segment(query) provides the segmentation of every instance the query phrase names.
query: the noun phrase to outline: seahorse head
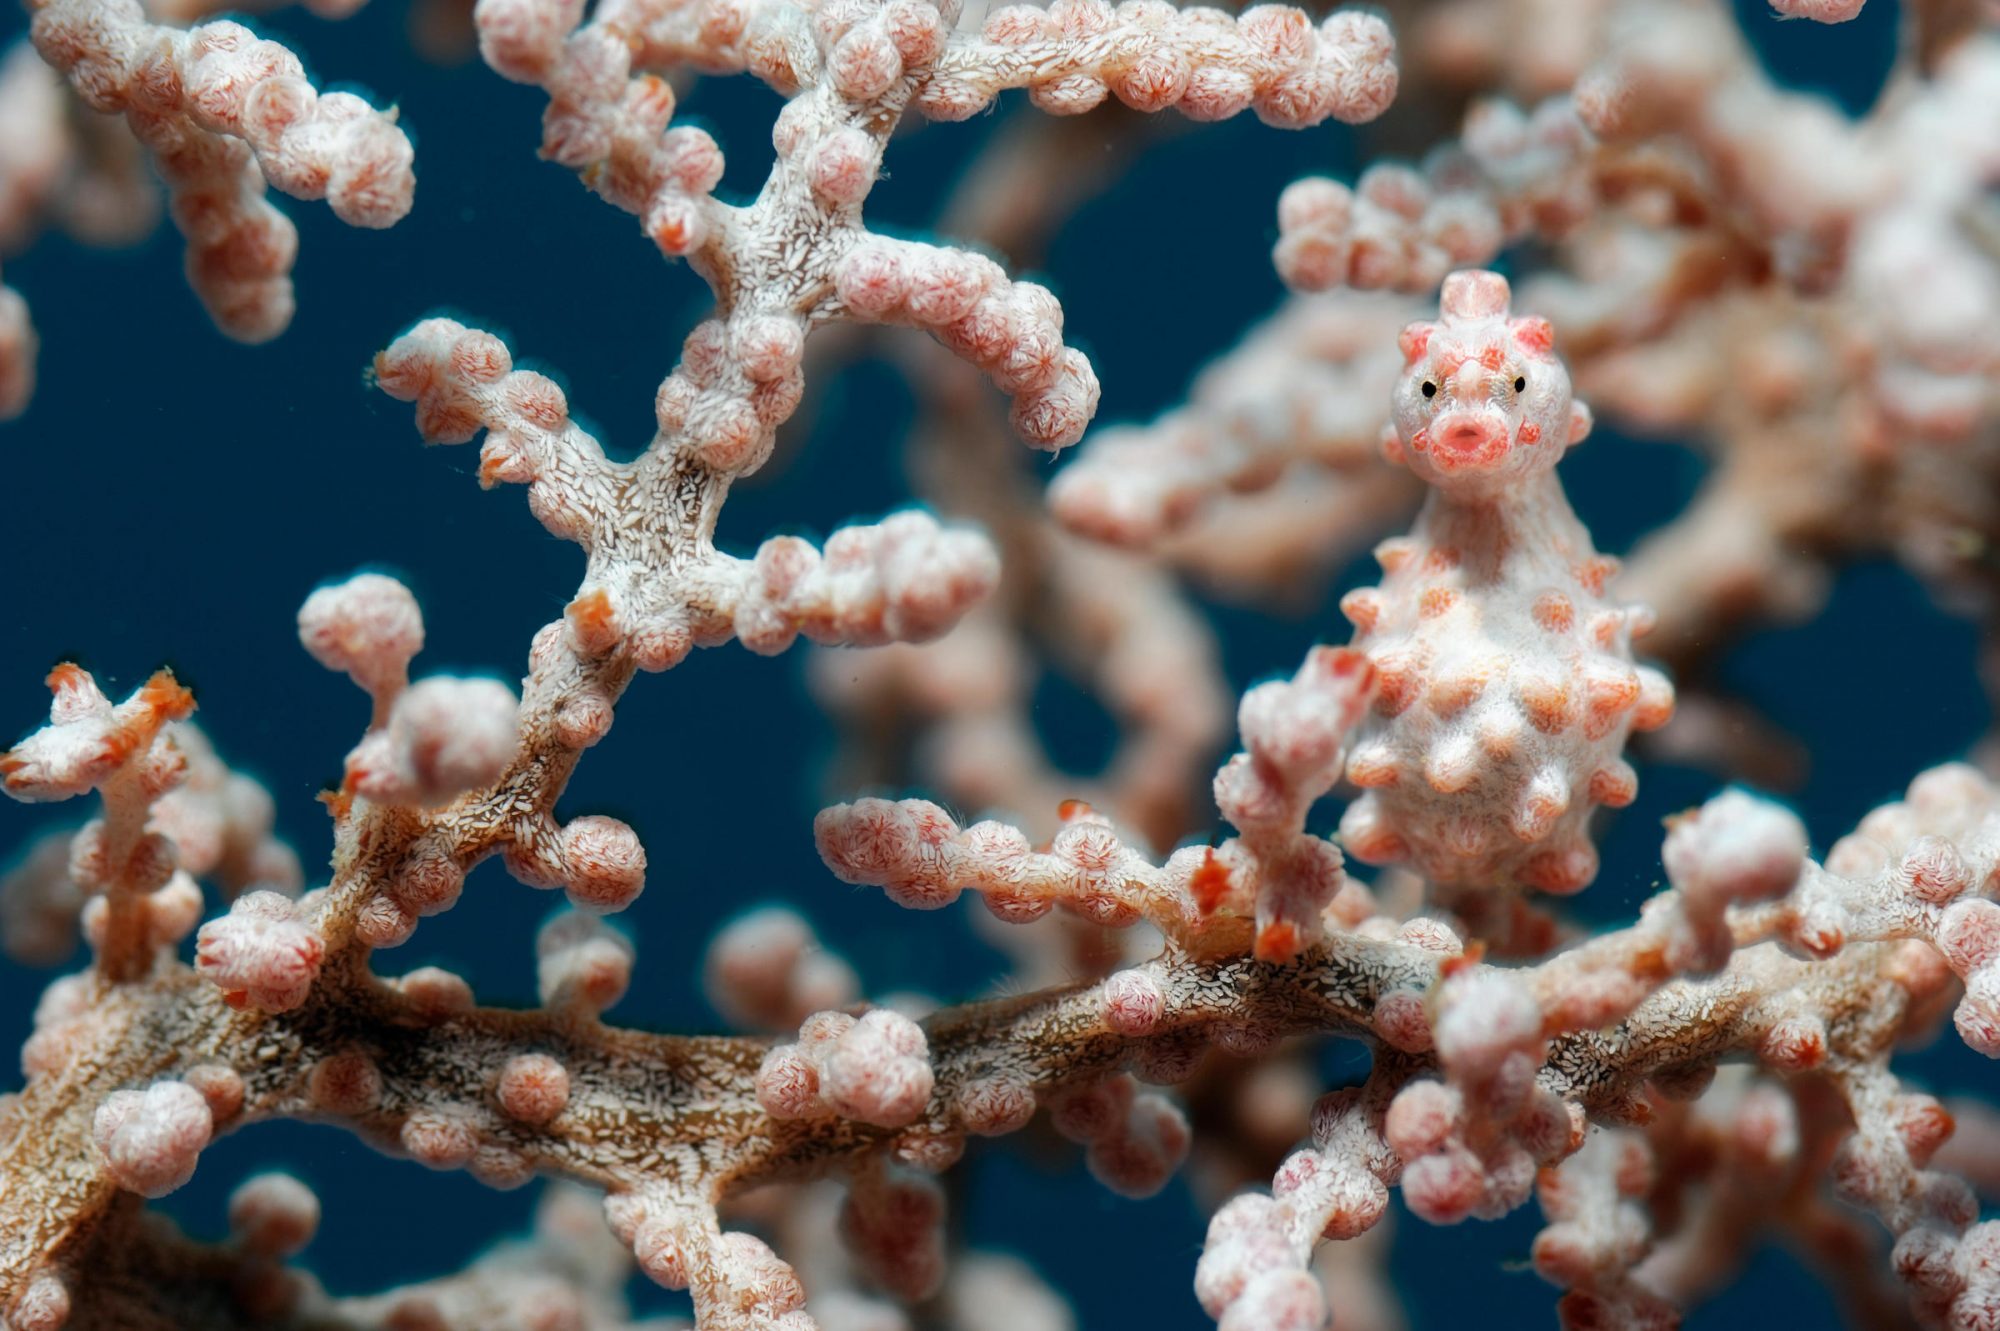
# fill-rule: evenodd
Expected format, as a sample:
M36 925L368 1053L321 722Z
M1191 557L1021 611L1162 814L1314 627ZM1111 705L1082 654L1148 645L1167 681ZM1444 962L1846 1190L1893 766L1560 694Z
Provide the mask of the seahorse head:
M1439 321L1410 324L1399 337L1405 364L1393 396L1396 436L1386 450L1431 485L1451 492L1486 493L1504 490L1523 478L1549 470L1569 447L1590 431L1590 412L1572 398L1567 370L1553 352L1553 326L1540 317L1509 317L1509 283L1497 273L1461 270L1445 278Z

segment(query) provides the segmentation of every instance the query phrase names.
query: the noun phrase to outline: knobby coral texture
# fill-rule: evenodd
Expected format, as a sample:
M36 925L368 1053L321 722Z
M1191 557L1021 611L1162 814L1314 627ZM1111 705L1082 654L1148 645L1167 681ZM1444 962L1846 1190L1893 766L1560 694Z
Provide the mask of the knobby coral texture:
M9 797L88 810L27 847L0 883L0 940L21 964L88 963L44 987L0 1121L0 1318L7 1327L578 1331L686 1325L632 1292L635 1272L685 1296L699 1331L1064 1331L1078 1314L1032 1264L953 1221L981 1178L1069 1158L1118 1198L1205 1209L1205 1243L1084 1268L1100 1284L1175 1282L1184 1323L1263 1331L1407 1326L1390 1214L1437 1227L1539 1214L1527 1258L1569 1328L1697 1325L1761 1247L1787 1247L1858 1325L2000 1329L2000 1225L1980 1210L2000 1181L2000 1112L1925 1089L1904 1050L1956 1042L1968 1067L2000 1055L2000 792L1970 713L1927 769L1874 775L1893 796L1821 847L1768 787L1796 777L1785 736L1727 690L1732 639L1821 609L1839 565L1895 560L1949 612L1990 626L2000 507L2000 38L1990 6L1905 0L1887 85L1853 115L1770 77L1731 13L1706 0L1477 0L1324 13L1075 0L987 9L921 0L481 0L411 16L431 53L463 42L542 110L540 157L637 222L631 261L682 260L712 297L653 395L654 435L629 458L606 450L553 374L517 363L540 339L479 326L480 291L420 290L434 314L382 338L367 376L377 421L476 451L479 486L518 485L542 529L584 550L583 574L505 675L413 666L432 636L410 578L330 567L298 593L296 657L351 679L351 749L326 755L319 848L296 854L275 795L230 762L228 703L166 667L131 685L62 659L36 723L23 644L6 659L23 736L0 760ZM268 189L389 229L463 163L407 133L397 91L342 92L252 26L149 0L31 0L28 39L0 64L0 236L12 254L45 228L108 244L150 231L162 184L192 291L221 335L263 343L294 322L297 230ZM1089 344L1206 335L1212 320L1075 330L1029 266L1112 179L1237 117L1346 146L1368 121L1392 144L1350 180L1308 176L1268 201L1284 304L1153 421L1104 426ZM338 1290L307 1274L323 1198L284 1171L231 1179L224 1239L153 1207L281 1119L498 1190L541 1182L533 1231L415 1284ZM714 707L697 648L736 661L794 651L839 740L824 808L796 813L780 789L824 760L803 743L763 754L734 829L571 808L587 749L638 745L652 784L702 780L682 723L617 722L628 690ZM905 506L814 539L784 531L739 554L717 525L736 483L791 464L829 381L869 357L902 369L907 421L872 400L871 428L910 439ZM1557 471L1570 449L1633 449L1632 433L1676 434L1715 460L1689 507L1618 560L1602 553ZM930 996L886 991L821 936L841 912L891 928L882 897L914 910L974 909L1005 975ZM563 900L532 935L538 1003L483 1004L466 975L396 955L509 890L483 861ZM10 451L70 448L77 425L38 414L34 366L103 355L0 287L0 395ZM1602 908L1600 839L1657 772L1708 771L1709 795L1666 818L1652 894L1622 920ZM1225 669L1243 604L1296 614L1371 542L1380 580L1349 584L1295 666L1239 689ZM926 240L867 218L899 155L960 132L977 144ZM639 937L742 1035L660 1035L606 1016L639 979ZM683 871L698 840L810 840L819 880L764 905L766 885ZM708 130L678 106L733 73L777 94L769 159ZM1110 720L1107 752L1085 772L1037 715L1045 670L1076 679ZM271 431L214 375L184 386L217 433ZM54 548L67 488L9 550L21 598ZM562 282L560 239L517 234L506 283ZM154 552L100 598L183 595ZM701 953L672 897L699 893L731 918ZM95 322L127 318L110 275L62 294ZM1785 17L1883 27L1845 0L1783 0ZM392 311L407 297L359 260L347 284ZM1178 218L1179 264L1232 242ZM228 513L185 512L192 540L227 539ZM1764 44L1845 35L1787 23ZM145 310L162 339L193 307ZM342 368L296 395L355 391ZM1001 129L951 129L1006 101Z

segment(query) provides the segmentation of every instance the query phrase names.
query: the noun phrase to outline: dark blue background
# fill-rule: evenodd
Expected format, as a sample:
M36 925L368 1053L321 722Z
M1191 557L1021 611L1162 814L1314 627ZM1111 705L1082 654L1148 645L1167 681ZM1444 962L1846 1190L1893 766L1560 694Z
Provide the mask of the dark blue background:
M275 345L244 349L216 335L181 280L178 238L164 228L134 251L99 253L53 238L7 263L6 276L30 301L43 338L41 390L26 417L0 430L5 555L0 567L0 733L37 723L49 664L77 658L120 695L164 660L197 688L202 722L229 760L262 776L278 799L282 830L316 874L328 845L317 793L367 718L361 694L305 657L292 628L296 605L317 582L374 564L408 579L424 603L430 645L418 668L483 668L517 676L531 632L556 615L579 579L579 552L542 531L516 489L477 490L474 449L422 450L406 408L366 387L372 353L416 317L447 310L507 333L518 357L555 372L613 453L627 457L650 437L653 391L707 298L697 278L660 258L632 222L534 155L542 99L475 63L438 69L409 54L401 8L381 0L350 21L330 25L293 10L256 23L299 48L318 78L397 102L417 143L420 186L414 214L387 234L349 231L318 205L284 204L301 229L298 320ZM813 854L809 829L833 735L803 692L800 653L768 661L728 647L637 683L610 737L583 762L564 812L612 811L638 827L654 865L647 894L624 918L640 938L640 970L618 1018L664 1029L711 1029L697 979L702 945L721 920L762 899L796 902L857 966L869 988L972 997L1004 969L956 911L916 916L833 881ZM1113 191L1087 204L1048 249L1043 272L1105 383L1101 421L1149 416L1176 401L1192 373L1282 298L1267 258L1277 191L1307 170L1351 176L1361 145L1339 126L1286 135L1247 118L1161 139ZM1795 797L1821 848L1925 765L1960 755L1988 726L1970 625L1943 617L1902 572L1870 565L1848 571L1818 622L1754 637L1726 658L1722 677L1811 747L1812 772ZM531 1192L495 1196L467 1179L383 1159L336 1131L278 1124L225 1139L166 1206L197 1234L219 1234L226 1192L253 1168L283 1162L322 1192L327 1220L307 1259L335 1291L363 1291L456 1267L529 1212ZM1202 1328L1189 1284L1205 1221L1182 1186L1137 1204L1005 1146L973 1152L961 1226L970 1243L1019 1250L1072 1298L1084 1327ZM896 462L908 396L886 364L862 362L824 390L788 469L741 486L722 519L721 543L740 551L776 528L816 531L893 507L907 494ZM1553 1292L1519 1266L1537 1222L1532 1207L1505 1223L1442 1231L1401 1223L1395 1270L1417 1326L1549 1323ZM487 865L474 875L465 902L383 963L393 971L435 960L468 975L484 1002L533 1002L532 931L551 903ZM1564 468L1577 507L1614 553L1675 513L1700 480L1694 452L1602 434ZM1897 14L1886 0L1844 29L1775 21L1747 0L1743 17L1779 76L1865 106L1888 65ZM1602 919L1626 918L1657 881L1658 817L1708 794L1710 777L1650 767L1638 803L1608 831L1605 873L1584 904ZM1000 116L905 135L868 209L877 225L922 229ZM705 83L685 103L730 155L725 196L754 191L768 163L772 94L738 78ZM1833 1304L1788 1257L1763 1253L1742 1285L1690 1321L1722 1328L1782 1309L1794 1326L1831 1323ZM1328 601L1297 623L1223 610L1227 670L1238 685L1293 667L1307 643L1344 632ZM44 976L0 967L0 1046L17 1046ZM1043 714L1090 748L1094 713L1073 692L1051 687ZM0 808L0 848L87 810ZM1958 1051L1915 1060L1944 1089L1973 1086L1991 1070ZM1372 134L1409 138L1419 112L1399 105ZM1330 1074L1352 1079L1366 1063L1351 1045L1325 1058Z

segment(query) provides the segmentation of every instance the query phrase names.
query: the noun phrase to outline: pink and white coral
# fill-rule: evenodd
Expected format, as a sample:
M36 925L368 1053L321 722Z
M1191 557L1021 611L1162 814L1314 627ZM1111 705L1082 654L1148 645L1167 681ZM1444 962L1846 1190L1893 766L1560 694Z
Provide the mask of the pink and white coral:
M197 946L196 969L233 999L270 1011L289 1011L304 1002L317 975L324 955L324 943L295 902L275 892L259 891L238 898L228 915L202 926Z
M147 1197L159 1197L175 1190L192 1177L198 1156L212 1135L212 1114L206 1102L196 1090L180 1080L161 1080L141 1091L116 1091L97 1109L93 1122L95 1140L107 1170L119 1186Z
M964 120L1009 90L1061 117L1106 103L1295 127L1380 116L1404 79L1386 18L1072 0L970 13L924 0L480 0L471 17L489 67L546 95L540 145L714 296L657 383L651 439L621 461L577 420L565 389L469 321L423 318L377 355L371 378L433 443L480 442L478 482L522 485L535 520L585 553L580 586L530 639L520 681L410 672L429 634L413 593L379 572L320 587L297 613L299 643L371 698L327 807L333 852L312 888L272 831L271 801L186 725L193 695L164 671L117 704L77 665L54 670L51 719L0 758L7 793L34 803L99 794L102 815L47 844L6 885L8 943L45 956L73 924L94 956L37 1004L20 1093L0 1101L0 1313L18 1331L196 1321L218 1306L249 1325L627 1329L626 1272L689 1292L700 1331L1064 1327L1066 1312L1020 1267L955 1261L944 1176L981 1140L1036 1130L1121 1197L1151 1197L1180 1175L1212 1214L1194 1294L1225 1331L1305 1331L1393 1315L1377 1265L1394 1196L1426 1223L1502 1218L1538 1198L1548 1221L1531 1253L1568 1326L1671 1326L1768 1233L1828 1261L1875 1320L1982 1327L2000 1305L1995 1232L1950 1146L1954 1112L1891 1066L1900 1045L1950 1024L1976 1054L2000 1054L2000 793L1972 764L1933 768L1815 861L1797 815L1740 787L1666 820L1660 889L1629 924L1588 935L1522 890L1575 894L1596 875L1594 812L1637 797L1634 737L1670 721L1675 689L1634 654L1654 612L1625 602L1553 468L1592 428L1569 375L1623 423L1694 423L1727 461L1682 538L1640 549L1644 587L1666 602L1674 666L1701 682L1704 632L1810 602L1825 562L1891 548L1934 583L1991 608L1976 548L1993 464L1994 281L1983 207L1993 176L1994 39L1934 5L1915 13L1897 92L1859 128L1773 85L1703 0L1559 5L1574 33L1530 60L1513 0L1465 0L1466 29L1510 34L1417 61L1418 78L1533 100L1531 111L1476 95L1461 136L1420 163L1296 183L1278 204L1277 268L1303 295L1156 425L1092 434L1103 387L1053 289L972 246L884 234L863 217L907 115ZM737 881L687 881L684 831L566 807L570 780L638 677L730 643L771 654L812 645L871 652L842 700L854 731L889 710L947 788L923 799L893 772L846 784L812 829L831 876L929 911L974 891L1020 963L998 997L879 996L789 908L739 916L707 954L710 1001L751 1036L661 1036L605 1019L641 975L634 937L603 917L696 890L736 906ZM310 85L292 52L227 21L173 29L124 0L35 0L34 41L71 90L154 155L190 244L189 278L225 331L255 341L289 319L292 233L263 188L327 200L343 222L386 226L411 206L413 152L392 111ZM199 1246L137 1206L184 1184L216 1135L301 1117L498 1190L555 1175L601 1193L598 1208L554 1192L530 1244L410 1289L335 1299L286 1261L313 1239L320 1203L297 1181L265 1174L234 1193L226 1244ZM922 387L939 459L925 508L729 553L718 520L733 488L772 463L827 359L864 329L961 362ZM1217 634L1187 584L1281 594L1371 536L1380 544L1383 580L1342 600L1355 632L1240 696L1237 751L1214 764L1228 713ZM534 937L538 1005L496 1009L447 969L377 972L491 860L567 903ZM747 72L778 93L769 172L753 199L732 200L716 135L675 118L685 72ZM1083 800L1035 733L1030 675L1040 657L1075 663L1128 734ZM60 145L0 143L0 214L51 211ZM33 339L18 301L0 293L0 412L23 400ZM1313 1045L1331 1036L1369 1045L1366 1079L1314 1099ZM984 436L1082 454L1041 494ZM52 91L8 66L0 104L47 124ZM706 770L674 733L654 760L678 782ZM1487 263L1521 241L1522 307ZM1864 1214L1889 1248L1868 1285ZM743 806L768 809L776 765Z
M796 1118L831 1113L881 1127L903 1127L920 1117L936 1081L923 1031L915 1022L890 1009L876 1008L856 1018L833 1010L811 1015L799 1028L797 1044L776 1045L764 1060L757 1077L757 1101L776 1118Z
M188 278L220 329L241 341L263 341L283 331L294 313L290 270L298 242L294 227L262 197L267 184L301 199L325 199L342 222L382 229L406 216L414 198L413 149L395 119L350 92L319 93L306 79L296 54L234 22L216 21L183 31L152 23L136 0L49 0L31 5L34 46L93 111L122 114L168 184L173 217L188 239Z

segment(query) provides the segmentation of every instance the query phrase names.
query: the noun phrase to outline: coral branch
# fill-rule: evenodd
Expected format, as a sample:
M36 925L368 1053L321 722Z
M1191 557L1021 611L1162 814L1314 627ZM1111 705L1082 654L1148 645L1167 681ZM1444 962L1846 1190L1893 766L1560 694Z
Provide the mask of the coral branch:
M829 536L823 553L796 536L766 540L750 562L717 555L696 576L703 617L731 621L734 637L753 651L767 655L787 649L799 634L820 645L874 646L892 642L924 642L944 634L991 591L998 577L998 559L990 544L977 532L944 529L923 512L907 511L875 525L845 527Z
M1373 120L1389 105L1397 85L1394 43L1386 24L1373 14L1341 10L1317 27L1300 10L1276 5L1254 6L1238 18L1207 10L1179 10L1160 2L1112 6L1099 0L1059 0L1045 10L1029 5L1009 5L989 15L978 39L954 38L917 91L917 106L931 119L962 120L982 110L1003 88L1027 87L1036 106L1055 114L1077 114L1096 108L1110 93L1137 110L1152 112L1175 106L1194 120L1220 120L1253 108L1262 120L1282 128L1304 128L1332 117L1352 123Z
M239 340L255 342L274 337L288 325L294 307L289 273L297 244L293 226L262 198L266 183L300 199L326 199L338 218L352 225L374 228L391 226L410 210L414 185L411 145L391 114L378 112L352 93L319 93L306 81L297 56L234 22L212 22L183 33L151 24L136 0L37 0L31 29L35 46L94 110L121 113L153 156L169 186L173 216L189 241L188 278L220 329Z
M200 914L200 891L178 867L172 837L149 828L149 814L156 802L184 778L187 766L164 728L193 712L193 695L162 669L124 703L111 705L88 672L72 664L59 665L47 678L54 695L49 724L0 756L0 783L12 798L28 801L62 800L95 789L104 797L104 816L79 830L70 848L70 874L80 888L99 895L84 914L85 931L95 948L100 972L113 980L132 980L152 966L158 952L186 934Z

